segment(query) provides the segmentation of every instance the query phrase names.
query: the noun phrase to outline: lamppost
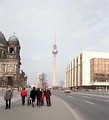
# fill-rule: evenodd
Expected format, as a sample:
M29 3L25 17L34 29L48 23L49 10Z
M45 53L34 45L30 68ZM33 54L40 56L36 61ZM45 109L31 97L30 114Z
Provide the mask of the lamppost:
M106 81L106 91L107 89L107 79Z

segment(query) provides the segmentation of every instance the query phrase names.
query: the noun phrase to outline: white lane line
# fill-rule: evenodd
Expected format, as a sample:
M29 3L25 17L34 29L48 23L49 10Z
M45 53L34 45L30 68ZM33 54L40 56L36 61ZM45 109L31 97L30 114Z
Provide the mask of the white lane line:
M91 97L85 96L80 96L85 98L89 98Z
M70 97L74 97L72 96L67 96Z
M109 102L109 100L104 100L105 102Z
M85 102L90 104L95 105L95 103L89 101L85 101Z

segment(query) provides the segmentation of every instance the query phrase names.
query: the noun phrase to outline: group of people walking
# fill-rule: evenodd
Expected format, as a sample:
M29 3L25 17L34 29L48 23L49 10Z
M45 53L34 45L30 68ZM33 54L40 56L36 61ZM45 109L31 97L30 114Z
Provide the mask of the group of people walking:
M51 93L49 89L47 87L45 90L38 88L37 90L34 86L31 90L31 86L27 87L25 90L25 87L22 91L21 89L22 104L23 105L25 105L25 99L27 99L27 103L28 107L30 105L32 105L33 108L35 104L36 99L37 101L37 106L39 106L39 107L44 105L44 98L46 101L47 106L51 106L51 98L50 100Z
M27 105L30 106L28 105L32 105L33 108L35 106L35 102L37 99L37 106L39 106L39 107L44 105L44 101L46 101L47 106L51 106L51 98L50 100L51 93L49 89L47 87L45 90L38 88L37 90L35 87L31 88L31 86L27 86L29 87L23 88L20 92L21 99L22 103L22 106L24 106L27 100ZM13 97L13 89L12 91L11 87L8 87L6 90L4 97L4 99L6 102L6 108L4 109L10 109L11 105L11 100Z

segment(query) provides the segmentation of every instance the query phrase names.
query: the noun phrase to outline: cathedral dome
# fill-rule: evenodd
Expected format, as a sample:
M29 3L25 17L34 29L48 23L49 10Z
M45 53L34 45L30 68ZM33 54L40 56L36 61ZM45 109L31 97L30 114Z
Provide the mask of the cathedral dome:
M19 41L17 37L14 35L10 37L8 41L10 45L11 44L15 44L19 45Z
M6 44L6 40L2 32L0 32L0 44L5 45Z

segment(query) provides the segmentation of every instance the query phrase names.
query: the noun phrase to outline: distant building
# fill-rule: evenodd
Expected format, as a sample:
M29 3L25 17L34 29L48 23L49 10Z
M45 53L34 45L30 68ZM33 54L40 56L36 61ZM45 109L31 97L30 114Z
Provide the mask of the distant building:
M0 87L4 87L11 86L14 88L19 88L20 85L22 85L20 69L21 62L20 61L20 48L21 50L20 44L18 38L14 35L9 38L8 41L6 40L4 35L2 35L4 34L0 32ZM25 78L25 76L22 77Z
M66 87L75 88L105 88L105 89L109 88L109 53L103 52L97 52L87 51L83 51L80 55L75 58L67 65L66 70Z

